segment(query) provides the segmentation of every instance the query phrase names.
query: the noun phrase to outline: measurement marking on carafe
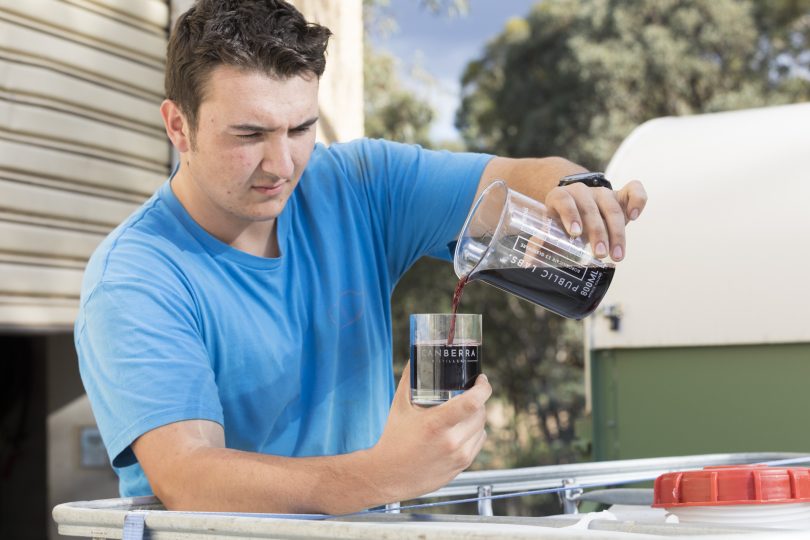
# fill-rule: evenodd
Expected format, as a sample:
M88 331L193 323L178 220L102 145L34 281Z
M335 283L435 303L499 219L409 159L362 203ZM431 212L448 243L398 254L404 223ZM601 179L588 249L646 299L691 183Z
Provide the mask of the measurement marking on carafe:
M522 236L518 236L515 243L513 250L522 256L527 254L528 249L532 251L528 255L532 257L532 262L537 262L561 272L581 282L586 278L586 272L584 267L580 267L578 262L570 259Z

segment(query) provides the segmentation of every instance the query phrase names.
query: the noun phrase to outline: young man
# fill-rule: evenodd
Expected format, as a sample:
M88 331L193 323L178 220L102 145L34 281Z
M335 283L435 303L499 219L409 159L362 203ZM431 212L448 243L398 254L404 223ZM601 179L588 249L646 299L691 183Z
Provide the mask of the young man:
M87 268L75 335L82 376L110 457L120 479L122 497L155 493L169 509L225 511L342 513L417 496L442 486L470 464L485 441L485 404L492 390L483 375L472 389L442 405L424 410L409 403L407 369L395 390L392 372L390 295L399 277L419 258L428 254L450 259L447 245L455 239L477 193L497 177L557 210L571 234L586 233L601 256L624 257L624 224L643 210L644 189L634 181L618 192L577 183L556 188L561 177L584 170L561 158L515 160L482 155L439 152L383 141L362 140L326 147L315 144L319 82L329 30L306 22L294 8L280 0L201 0L178 20L169 44L163 117L168 135L182 157L175 174L98 248Z

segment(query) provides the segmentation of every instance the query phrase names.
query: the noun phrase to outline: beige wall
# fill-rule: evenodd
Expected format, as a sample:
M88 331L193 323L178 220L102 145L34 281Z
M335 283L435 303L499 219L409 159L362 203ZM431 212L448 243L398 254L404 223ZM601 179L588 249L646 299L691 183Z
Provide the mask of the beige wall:
M141 203L167 176L170 157L157 108L162 96L162 79L168 9L165 0L44 0L30 1L0 0L0 330L69 330L75 318L83 269L87 258L105 235Z
M319 139L330 142L350 140L362 136L364 132L363 101L363 35L362 0L296 0L294 3L308 19L329 27L333 33L327 53L327 68L321 80Z

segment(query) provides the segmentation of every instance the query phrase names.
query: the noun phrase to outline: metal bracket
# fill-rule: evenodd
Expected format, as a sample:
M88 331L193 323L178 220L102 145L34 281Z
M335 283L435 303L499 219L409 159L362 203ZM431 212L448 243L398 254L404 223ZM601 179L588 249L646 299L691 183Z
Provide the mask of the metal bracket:
M620 305L615 303L604 306L602 312L604 316L608 319L610 330L614 332L620 331L622 319L624 315Z
M122 540L144 540L145 522L145 518L148 512L141 510L135 510L127 513L124 520L122 535Z
M401 502L392 502L394 503L389 503L385 505L386 514L387 513L397 514L401 513L400 509L401 505Z
M584 491L582 488L576 487L572 487L559 493L559 495L562 505L563 513L568 514L578 514L578 508L577 504L580 497ZM562 481L562 487L571 486L577 486L578 484L577 480L573 478L567 478Z
M479 498L478 503L478 514L482 516L493 516L492 499L490 498L492 494L492 485L485 485L483 486L478 486L477 491L477 495Z

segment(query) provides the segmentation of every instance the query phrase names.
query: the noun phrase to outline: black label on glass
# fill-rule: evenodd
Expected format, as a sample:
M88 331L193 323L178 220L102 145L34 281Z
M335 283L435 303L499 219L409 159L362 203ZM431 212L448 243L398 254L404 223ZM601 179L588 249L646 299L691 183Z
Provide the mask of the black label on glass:
M412 345L411 350L412 376L411 383L412 389L425 390L465 390L471 388L476 378L481 372L480 355L481 349L480 345Z

